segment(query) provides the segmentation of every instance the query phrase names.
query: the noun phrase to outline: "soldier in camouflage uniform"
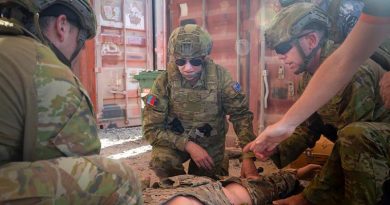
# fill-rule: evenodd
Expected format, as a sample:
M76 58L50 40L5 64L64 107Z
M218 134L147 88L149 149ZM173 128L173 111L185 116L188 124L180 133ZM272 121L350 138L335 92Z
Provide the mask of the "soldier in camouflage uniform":
M296 170L287 170L281 171L256 179L246 179L235 177L229 177L223 180L214 180L204 176L182 175L171 177L164 181L157 184L152 188L148 188L143 191L144 203L152 205L158 204L175 205L197 204L212 205L250 204L261 205L271 204L273 200L285 197L289 195L293 192L299 191L299 184L298 179L301 179L319 168L319 166L311 164Z
M248 100L242 91L240 85L232 79L229 73L222 67L207 57L211 53L212 43L209 34L200 27L192 24L176 28L171 34L168 46L170 57L166 72L159 75L155 81L150 93L144 99L146 106L143 113L143 134L153 147L152 152L151 168L155 171L158 177L163 178L178 175L185 173L182 163L191 158L189 174L210 176L214 178L218 175L228 175L228 159L224 156L226 135L228 128L226 115L229 115L235 131L240 141L240 146L244 146L255 137L252 124L253 115L248 109ZM247 154L243 156L242 177L258 176L253 161L254 154Z
M87 0L0 0L0 101L0 204L32 204L36 203L47 204L141 204L142 202L137 181L129 166L121 162L94 156L82 157L87 155L100 154L100 144L91 100L78 79L70 69L71 63L83 46L86 39L94 37L96 30L96 19Z
M315 113L318 122L313 128L312 116L307 123L302 123L290 137L277 146L276 152L271 158L281 167L286 165L292 161L307 147L313 146L323 132L322 126L333 127L332 134L335 145L331 154L321 172L301 194L289 199L289 204L304 204L308 203L319 204L376 204L380 202L382 194L382 185L389 177L390 158L389 154L390 146L390 110L385 109L379 93L379 87L378 83L385 71L369 58L359 69L350 83L326 104ZM328 21L327 15L311 3L296 3L280 11L275 18L265 33L268 46L276 51L279 57L289 69L295 69L295 74L303 73L300 91L306 86L311 77L324 59L331 54L336 47L327 37Z

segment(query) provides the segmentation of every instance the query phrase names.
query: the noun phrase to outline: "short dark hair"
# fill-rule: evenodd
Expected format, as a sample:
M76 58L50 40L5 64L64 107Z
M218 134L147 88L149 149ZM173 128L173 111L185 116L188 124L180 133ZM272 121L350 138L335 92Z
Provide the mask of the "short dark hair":
M66 16L68 21L79 28L82 26L79 24L80 20L77 14L71 9L69 7L62 4L54 4L45 9L40 12L40 17L57 17L62 14ZM45 24L45 20L44 20L40 22L41 26L48 26L43 24Z

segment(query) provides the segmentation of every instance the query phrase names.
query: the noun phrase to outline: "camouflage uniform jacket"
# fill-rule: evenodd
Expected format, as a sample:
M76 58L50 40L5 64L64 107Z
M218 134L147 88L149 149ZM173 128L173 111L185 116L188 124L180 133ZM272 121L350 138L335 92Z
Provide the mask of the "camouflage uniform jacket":
M242 92L238 83L234 82L228 72L220 66L207 59L204 65L203 71L200 78L196 84L192 86L182 77L174 63L170 62L168 65L168 71L161 74L156 79L148 97L156 99L156 103L150 104L146 98L146 106L143 113L143 129L144 135L152 146L162 146L183 151L189 138L188 133L206 123L210 124L216 135L201 139L197 143L203 147L212 146L224 150L225 137L228 129L228 125L226 115L230 116L229 120L233 123L234 129L240 141L240 147L244 146L249 142L255 138L252 123L253 115L249 110L247 98ZM171 131L168 127L168 123L175 118L179 119L185 131L183 134L178 134Z
M87 93L83 88L78 79L67 66L60 62L51 49L31 37L26 36L5 21L0 18L0 97L1 101L0 110L0 164L15 161L27 161L49 159L64 156L77 156L100 153L100 142L98 137L92 104ZM4 25L11 26L4 29Z
M328 102L317 111L324 124L332 125L339 130L343 128L347 125L353 122L390 122L390 111L384 107L379 93L379 82L385 71L377 64L369 58L358 70L349 84ZM310 122L306 121L299 126L291 136L278 146L278 154L271 157L278 167L284 167L297 158L306 148L314 146L320 136L314 136L307 126ZM321 51L321 62L337 48L331 41L328 41ZM298 89L298 93L302 93L312 76L309 73L305 72L300 82Z

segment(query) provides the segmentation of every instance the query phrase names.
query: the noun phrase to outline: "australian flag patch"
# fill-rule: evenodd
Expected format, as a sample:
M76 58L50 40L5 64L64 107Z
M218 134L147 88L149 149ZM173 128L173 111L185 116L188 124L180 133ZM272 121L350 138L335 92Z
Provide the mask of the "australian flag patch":
M156 96L152 95L148 95L146 98L146 104L147 104L151 106L155 106L157 104L157 100Z
M242 92L241 91L241 87L239 83L237 82L235 82L232 86L234 90L238 93Z

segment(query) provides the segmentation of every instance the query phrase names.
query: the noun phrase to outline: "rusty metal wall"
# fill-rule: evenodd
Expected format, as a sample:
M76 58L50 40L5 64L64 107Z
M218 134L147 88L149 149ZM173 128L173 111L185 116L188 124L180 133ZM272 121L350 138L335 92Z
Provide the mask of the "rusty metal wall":
M95 48L93 40L88 40L85 44L85 48L81 50L78 58L74 61L72 65L72 69L75 74L80 80L84 87L88 92L92 101L95 109L97 105L96 96L96 87L95 66L95 57L94 52Z
M94 6L97 17L98 27L97 37L95 39L95 63L97 114L98 123L101 128L112 127L134 126L141 125L141 108L140 95L138 81L134 79L134 75L136 75L141 71L150 69L150 62L153 60L148 53L150 52L150 46L153 42L150 39L151 25L149 24L151 11L149 8L150 1L138 0L103 0L94 2Z

